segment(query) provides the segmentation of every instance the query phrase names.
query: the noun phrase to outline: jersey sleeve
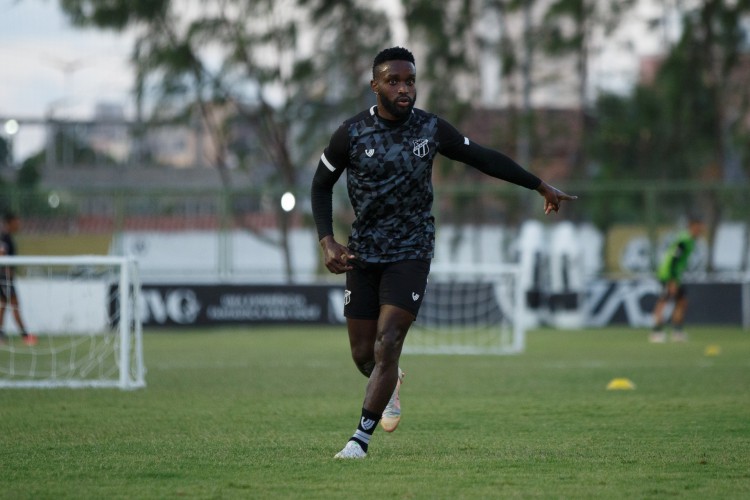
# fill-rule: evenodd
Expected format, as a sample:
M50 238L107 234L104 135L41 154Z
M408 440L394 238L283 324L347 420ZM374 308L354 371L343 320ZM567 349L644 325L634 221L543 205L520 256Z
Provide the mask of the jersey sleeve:
M321 160L329 171L334 172L338 170L342 170L347 167L349 160L349 140L348 129L344 123L333 134L329 143L321 156Z
M313 217L315 222L319 240L326 236L333 234L332 201L333 187L340 177L348 164L348 152L349 140L346 127L342 125L334 133L328 145L321 156L311 185L311 202Z
M669 272L670 272L670 276L676 279L680 279L682 272L686 266L684 260L686 260L684 256L686 252L687 247L687 243L683 240L679 241L675 247L673 254L671 258Z
M450 159L471 165L487 175L531 189L536 189L541 183L541 179L523 168L513 160L499 151L481 146L463 135L449 123L442 119L438 118L437 138L439 145L439 152Z

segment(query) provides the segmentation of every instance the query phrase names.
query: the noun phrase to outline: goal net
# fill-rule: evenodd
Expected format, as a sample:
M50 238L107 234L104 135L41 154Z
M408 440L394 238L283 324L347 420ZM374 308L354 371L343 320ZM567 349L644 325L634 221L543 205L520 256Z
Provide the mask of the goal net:
M522 313L522 292L520 284L520 267L512 265L432 265L426 292L417 320L409 331L404 347L404 352L427 354L509 354L523 352L525 345L525 334Z
M6 306L2 324L5 335L0 344L0 387L116 387L124 390L145 387L141 325L138 309L140 285L136 260L122 257L84 256L50 257L36 256L0 257L0 281ZM35 345L23 341L9 296L17 295L18 312L29 333L38 337ZM9 269L15 274L12 282L7 279Z

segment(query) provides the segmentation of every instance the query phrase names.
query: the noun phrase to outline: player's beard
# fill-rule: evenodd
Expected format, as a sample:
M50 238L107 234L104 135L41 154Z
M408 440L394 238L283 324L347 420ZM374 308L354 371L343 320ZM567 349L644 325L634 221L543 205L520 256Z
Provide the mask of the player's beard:
M394 116L398 119L403 119L409 116L415 104L416 98L416 92L413 98L410 98L410 103L407 107L402 107L397 104L397 100L407 96L399 96L393 101L387 99L387 98L382 95L380 101L383 106L387 112Z

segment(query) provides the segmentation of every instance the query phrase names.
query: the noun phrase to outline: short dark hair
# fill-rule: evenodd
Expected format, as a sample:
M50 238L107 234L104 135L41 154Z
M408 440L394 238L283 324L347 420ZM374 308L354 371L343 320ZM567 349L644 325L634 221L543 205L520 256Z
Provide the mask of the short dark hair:
M18 218L18 217L14 212L10 211L6 211L3 215L3 220L5 223L9 223Z
M383 50L377 54L374 59L372 68L373 76L374 78L376 75L376 68L382 64L388 61L400 60L409 62L415 65L415 59L412 53L404 47L392 47Z

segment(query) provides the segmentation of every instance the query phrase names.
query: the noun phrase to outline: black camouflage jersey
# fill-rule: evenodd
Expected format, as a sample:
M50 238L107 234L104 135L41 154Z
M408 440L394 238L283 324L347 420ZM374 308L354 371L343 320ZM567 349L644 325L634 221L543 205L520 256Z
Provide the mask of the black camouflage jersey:
M438 152L450 158L466 162L495 177L505 178L534 190L541 181L502 154L477 145L472 148L472 143L447 122L433 114L415 108L406 121L390 122L379 117L374 106L344 122L333 135L321 158L321 163L329 172L325 180L326 189L331 188L343 171L347 169L347 188L355 216L348 246L359 259L368 262L392 262L409 259L430 259L434 256L435 236L434 218L431 213L433 200L432 167L435 156ZM313 185L313 209L320 238L332 233L330 214L325 210L317 209L316 184L320 184L321 175L317 173ZM508 171L499 171L488 163L499 164Z

